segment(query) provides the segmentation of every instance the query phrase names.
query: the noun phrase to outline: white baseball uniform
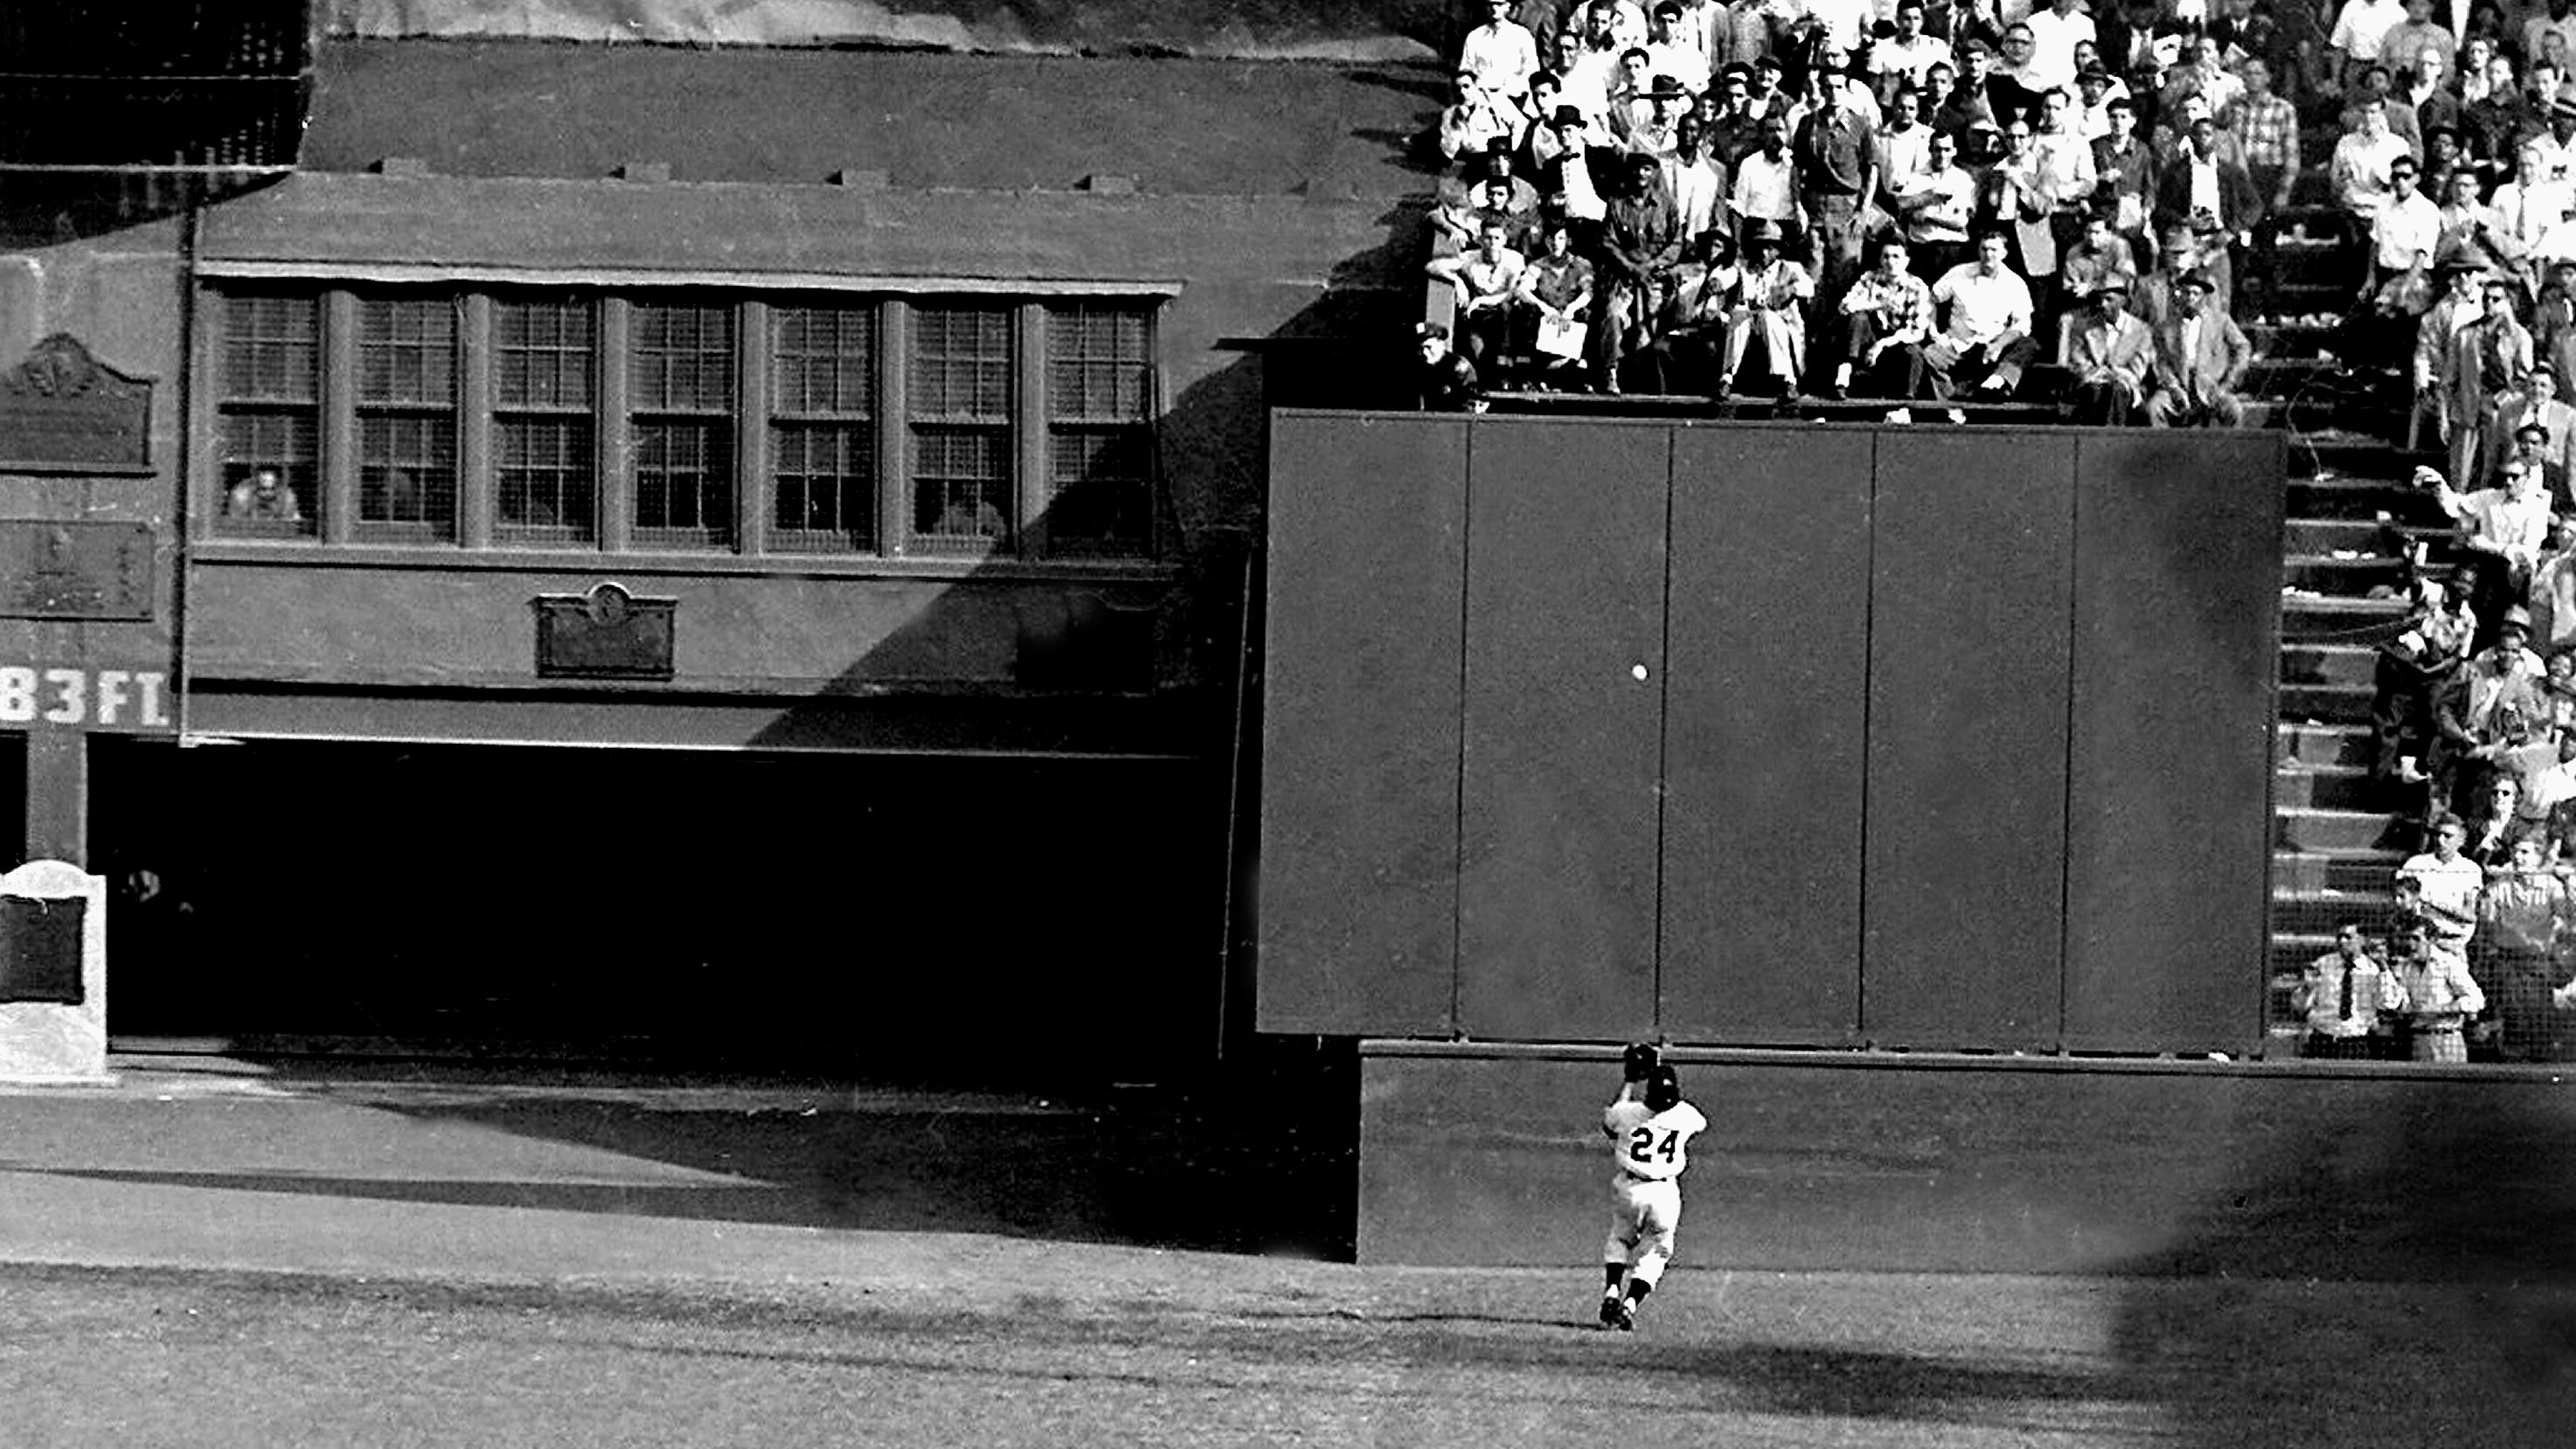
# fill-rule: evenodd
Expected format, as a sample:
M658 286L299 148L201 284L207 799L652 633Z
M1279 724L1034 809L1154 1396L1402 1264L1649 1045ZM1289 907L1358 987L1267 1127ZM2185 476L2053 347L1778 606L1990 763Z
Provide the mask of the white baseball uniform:
M1658 1281L1672 1254L1681 1208L1678 1179L1687 1166L1688 1141L1709 1125L1703 1115L1685 1100L1658 1112L1624 1095L1604 1110L1603 1131L1611 1140L1616 1172L1612 1181L1611 1227L1603 1249L1605 1264L1626 1266L1631 1279L1651 1286Z

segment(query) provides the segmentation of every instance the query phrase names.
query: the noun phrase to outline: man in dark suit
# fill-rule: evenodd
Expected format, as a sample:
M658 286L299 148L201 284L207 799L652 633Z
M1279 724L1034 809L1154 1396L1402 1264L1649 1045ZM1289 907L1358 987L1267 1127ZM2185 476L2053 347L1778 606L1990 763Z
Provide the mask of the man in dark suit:
M2220 147L2215 122L2205 115L2193 119L2184 143L2158 176L2153 218L2158 231L2185 225L2194 233L2201 255L2200 267L2210 275L2219 311L2229 310L2232 299L2232 247L2250 234L2262 214L2263 200L2244 165Z
M2155 389L2146 402L2147 421L2153 426L2242 426L2243 404L2237 392L2252 361L2250 343L2233 321L2210 306L2213 283L2205 271L2194 270L2177 279L2174 313L2153 329Z

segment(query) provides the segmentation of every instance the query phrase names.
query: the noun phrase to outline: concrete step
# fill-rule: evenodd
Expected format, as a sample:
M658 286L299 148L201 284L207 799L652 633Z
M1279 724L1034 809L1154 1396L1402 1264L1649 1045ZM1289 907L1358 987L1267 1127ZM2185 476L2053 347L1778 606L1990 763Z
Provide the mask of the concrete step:
M2401 558L2372 553L2288 554L2283 559L2284 583L2321 592L2357 597L2378 586L2394 586L2401 582L2406 565Z
M2282 597L2284 640L2324 640L2334 642L2375 642L2393 635L2408 613L2407 601L2399 598L2360 598L2286 590ZM2303 712L2284 707L2281 713L2288 718L2304 717Z
M2367 724L2375 691L2366 685L2306 683L2282 685L2278 692L2280 718L2325 723Z
M2336 850L2294 849L2276 850L2273 859L2272 883L2275 893L2314 895L2330 891L2372 896L2389 890L2394 871L2412 851L2375 848Z
M2375 891L2296 891L2275 893L2271 903L2271 926L2276 939L2287 935L2322 936L2331 944L2332 934L2348 921L2358 921L2374 931L2393 917L2397 906L2393 892L2384 889Z
M2380 793L2371 779L2368 767L2361 765L2287 765L2276 769L2273 798L2275 809L2371 810L2378 807Z
M2439 519L2439 505L2410 487L2402 476L2357 476L2340 472L2324 477L2302 476L2294 470L2286 481L2285 510L2290 519L2371 523L2384 513L2394 521L2428 526ZM2435 513L2434 519L2424 516L2427 506Z
M2354 687L2372 687L2378 651L2370 645L2300 642L2282 646L2280 678L2284 684L2327 684Z
M2292 807L2275 810L2275 846L2282 851L2330 854L2395 850L2413 843L2414 825L2402 817L2379 811Z
M2374 748L2371 729L2363 724L2284 722L2276 732L2279 760L2285 765L2297 764L2312 767L2369 767Z

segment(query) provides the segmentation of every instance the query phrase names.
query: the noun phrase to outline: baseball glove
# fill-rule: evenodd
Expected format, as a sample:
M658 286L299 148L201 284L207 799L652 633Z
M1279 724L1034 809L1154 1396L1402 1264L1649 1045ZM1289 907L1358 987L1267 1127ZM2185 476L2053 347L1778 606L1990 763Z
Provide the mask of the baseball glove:
M1661 1061L1660 1052L1656 1046L1646 1043L1636 1043L1627 1047L1623 1054L1623 1081L1640 1082L1648 1079Z

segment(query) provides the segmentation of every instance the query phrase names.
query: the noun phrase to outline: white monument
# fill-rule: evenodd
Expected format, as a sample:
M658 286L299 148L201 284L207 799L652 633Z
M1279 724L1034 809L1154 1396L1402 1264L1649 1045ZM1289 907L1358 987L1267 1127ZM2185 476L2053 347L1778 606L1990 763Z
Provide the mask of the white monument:
M37 860L0 876L0 965L0 1082L30 1084L91 1084L112 1080L106 1068L106 881L60 860ZM77 915L77 970L69 962L69 935Z

